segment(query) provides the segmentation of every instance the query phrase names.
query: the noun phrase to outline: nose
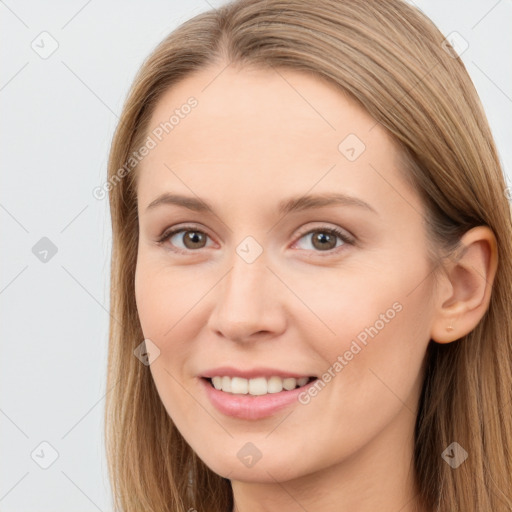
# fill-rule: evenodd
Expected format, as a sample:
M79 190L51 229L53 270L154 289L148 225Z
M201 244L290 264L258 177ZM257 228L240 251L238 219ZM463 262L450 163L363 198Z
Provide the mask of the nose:
M208 328L217 335L236 342L254 341L259 339L276 337L286 329L286 316L283 302L285 286L268 267L263 254L250 264L235 253L232 260L233 264L230 270L214 289L216 294L216 304L208 320Z

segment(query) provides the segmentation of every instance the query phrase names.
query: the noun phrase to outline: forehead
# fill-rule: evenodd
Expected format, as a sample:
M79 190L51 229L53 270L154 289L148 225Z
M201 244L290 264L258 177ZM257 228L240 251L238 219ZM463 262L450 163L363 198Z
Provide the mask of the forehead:
M316 192L341 189L345 192L363 195L368 202L378 201L383 189L383 173L388 182L400 187L398 148L388 132L351 98L333 84L312 74L289 70L236 69L219 66L194 73L167 90L159 99L148 126L147 133L157 144L140 163L138 194L143 203L149 203L157 194L169 189L205 197L218 193L225 199L237 196L241 202L250 196L266 197L288 193L304 194L314 186Z
M294 144L294 154L314 152L313 157L323 156L326 160L339 157L338 144L346 135L353 133L368 142L376 138L388 139L387 135L366 111L360 108L356 102L333 84L312 74L289 70L236 69L210 68L197 72L178 83L164 93L157 104L149 124L153 128L164 125L175 113L172 130L164 135L168 147L173 146L173 154L177 156L193 154L197 157L204 153L211 157L216 147L221 155L225 148L222 144L235 142L230 149L230 156L236 156L257 148L275 156L290 157L284 150L290 149L289 144ZM186 106L190 98L194 98L196 105L192 109ZM187 139L188 145L179 144L181 139Z

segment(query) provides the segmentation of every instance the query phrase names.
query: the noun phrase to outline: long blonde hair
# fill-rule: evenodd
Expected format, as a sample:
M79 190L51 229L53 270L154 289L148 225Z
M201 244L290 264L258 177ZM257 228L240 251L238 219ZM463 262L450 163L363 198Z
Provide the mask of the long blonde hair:
M474 330L454 343L430 343L426 355L426 371L416 424L414 462L421 502L431 511L503 512L512 510L512 225L503 172L482 105L461 59L442 41L446 38L422 12L400 0L239 0L188 19L161 42L144 62L132 85L113 139L108 166L109 191L113 236L110 303L113 319L110 323L105 431L108 468L116 511L131 512L199 511L230 512L234 503L230 481L212 472L186 443L164 409L148 368L133 355L143 338L135 301L134 284L138 238L136 167L118 173L147 135L149 117L163 92L194 71L217 64L295 69L323 77L351 96L392 134L403 150L404 176L416 189L426 205L433 260L456 249L461 235L474 226L488 225L497 237L499 261L488 310ZM440 455L454 441L468 451L468 460L453 470Z

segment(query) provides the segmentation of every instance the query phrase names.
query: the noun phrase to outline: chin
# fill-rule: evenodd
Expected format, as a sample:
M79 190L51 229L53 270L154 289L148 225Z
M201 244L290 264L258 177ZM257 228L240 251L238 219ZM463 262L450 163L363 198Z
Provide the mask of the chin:
M282 482L305 476L306 473L301 471L302 468L297 467L295 458L275 455L272 459L263 457L251 465L247 465L242 462L235 453L233 457L227 457L225 452L218 456L214 455L210 452L206 459L197 454L210 470L222 477L231 480L258 483L274 483L277 481Z

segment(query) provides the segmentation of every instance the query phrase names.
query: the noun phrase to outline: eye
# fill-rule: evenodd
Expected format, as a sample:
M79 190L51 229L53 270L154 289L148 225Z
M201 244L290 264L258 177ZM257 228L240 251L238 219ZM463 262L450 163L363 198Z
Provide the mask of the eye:
M191 251L206 248L205 244L208 236L205 232L193 226L183 226L167 231L156 241L159 244L169 241L173 251L184 254ZM313 250L318 249L314 252L328 252L330 255L332 250L347 245L352 245L355 243L353 238L337 228L322 226L318 228L310 230L300 236L299 240L310 237L312 249L307 247L306 250ZM182 246L177 245L177 242L181 242ZM336 239L341 240L339 245ZM294 245L298 244L297 240Z
M310 238L312 249L318 249L314 252L329 252L342 246L355 244L353 238L336 228L323 226L309 231L302 235L298 240ZM342 242L337 245L337 237ZM311 247L305 249L308 250L312 250ZM298 243L297 241L294 245Z
M160 245L165 242L170 241L174 251L185 253L197 249L201 249L205 247L204 243L208 237L206 233L192 226L182 226L182 227L165 232L157 241ZM174 238L184 244L184 247L177 246L172 240Z

